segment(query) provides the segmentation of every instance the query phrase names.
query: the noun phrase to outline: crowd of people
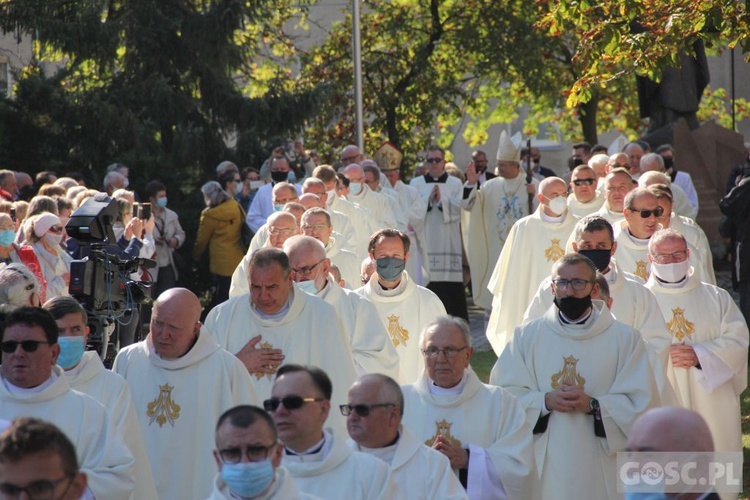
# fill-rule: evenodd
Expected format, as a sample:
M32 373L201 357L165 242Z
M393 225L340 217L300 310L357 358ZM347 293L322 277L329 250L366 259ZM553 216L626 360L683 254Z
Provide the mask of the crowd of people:
M128 189L128 167L113 163L105 178L103 195L71 177L37 176L37 194L27 203L18 200L21 192L30 193L24 175L0 170L0 260L0 310L3 314L0 402L0 497L134 499L446 498L450 499L621 498L616 454L625 450L742 452L739 396L747 386L748 321L727 291L717 287L708 239L695 220L699 209L696 191L672 147L633 142L610 156L603 147L574 143L568 172L559 176L542 164L538 148L522 149L503 132L492 171L486 152L477 150L463 170L449 164L442 147L427 147L425 161L408 184L401 180L401 155L388 144L369 158L356 146L346 146L335 165L320 164L318 156L298 142L279 147L259 169L240 169L228 160L216 166L216 178L200 187L205 203L191 255L197 261L207 250L215 288L205 322L199 296L180 285L174 252L187 241L176 213L167 207L167 187L155 179L144 189L153 211L142 217L132 211L138 196ZM111 371L87 345L88 313L68 292L71 260L81 257L82 245L66 235L66 220L89 198L116 199L118 214L113 233L123 253L155 260L151 275L154 302L143 341L125 326L118 331L118 352ZM499 356L486 383L471 368L472 354L485 344ZM485 312L486 343L473 339L468 324L467 292ZM743 241L746 215L736 221L735 241ZM739 171L737 191L750 179L750 166ZM710 484L702 494L716 498Z

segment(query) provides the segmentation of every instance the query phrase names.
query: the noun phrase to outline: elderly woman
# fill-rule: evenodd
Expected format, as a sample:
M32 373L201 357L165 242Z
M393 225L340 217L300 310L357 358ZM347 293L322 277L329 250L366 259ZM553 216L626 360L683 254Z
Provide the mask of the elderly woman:
M212 306L227 300L232 274L244 256L241 234L246 215L240 204L215 181L204 184L201 188L207 208L202 212L195 243L192 254L193 260L198 261L208 246L209 254L210 270L214 277L216 289Z
M26 306L40 307L42 303L41 298L41 287L33 272L23 264L16 263L0 266L0 313L6 314L19 307Z
M70 263L72 259L60 246L64 233L64 229L58 216L51 213L43 213L27 218L26 237L26 242L31 245L40 263L43 276L46 282L46 300L62 295L69 295L68 288L70 277Z

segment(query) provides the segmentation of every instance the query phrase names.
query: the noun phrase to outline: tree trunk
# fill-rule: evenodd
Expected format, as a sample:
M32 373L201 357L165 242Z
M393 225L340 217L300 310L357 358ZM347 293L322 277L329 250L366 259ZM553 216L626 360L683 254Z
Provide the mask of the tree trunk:
M578 106L579 116L579 120L581 124L584 140L593 146L598 143L597 126L598 94L598 92L594 91L590 100L589 101Z

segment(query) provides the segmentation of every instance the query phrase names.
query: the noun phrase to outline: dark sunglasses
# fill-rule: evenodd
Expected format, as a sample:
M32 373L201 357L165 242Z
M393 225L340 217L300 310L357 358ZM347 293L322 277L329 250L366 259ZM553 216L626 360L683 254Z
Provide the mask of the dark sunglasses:
M372 409L380 407L387 407L396 406L395 404L389 403L384 403L380 404L365 404L349 405L347 404L339 406L342 416L349 416L352 412L356 413L360 417L367 417L370 413Z
M426 159L426 162L431 164L435 164L439 163L443 161L443 158L430 158Z
M596 179L580 179L572 181L576 187L577 186L585 185L589 186L594 184L595 180Z
M665 210L661 207L657 207L657 208L652 210L648 210L630 209L631 211L640 213L641 218L645 219L650 217L653 215L658 218L662 216Z
M284 408L288 410L295 410L301 408L305 403L312 402L317 402L324 401L324 398L304 398L295 395L293 396L289 396L282 398L273 397L263 401L263 406L266 411L273 412L277 410L279 406L283 404Z
M20 343L22 349L26 352L36 352L40 344L50 344L46 341L27 340L22 342L14 341L5 341L0 344L0 349L5 353L14 353Z

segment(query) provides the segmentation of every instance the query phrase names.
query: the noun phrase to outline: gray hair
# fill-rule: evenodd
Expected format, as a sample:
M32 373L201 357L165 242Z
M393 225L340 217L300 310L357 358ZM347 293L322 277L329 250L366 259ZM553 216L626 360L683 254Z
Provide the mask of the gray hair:
M208 207L213 208L230 199L229 194L224 191L219 183L215 181L210 181L201 186L201 191Z
M553 264L552 271L552 277L557 276L559 269L565 266L571 265L584 264L589 269L590 273L588 277L589 281L594 281L596 278L597 269L594 263L588 258L583 255L576 253L570 253L564 255Z
M593 169L594 167L602 165L607 165L609 160L609 156L605 154L596 154L590 158L587 165Z
M113 170L113 171L108 172L104 178L103 183L103 187L106 189L107 186L113 185L116 180L119 180L124 183L126 179L124 175L118 172Z
M597 271L596 276L596 282L599 286L599 295L601 299L606 303L610 298L610 289L609 284L607 279L601 272Z
M419 346L424 348L425 337L426 333L430 330L437 327L452 327L458 329L461 333L467 346L471 347L472 345L470 328L467 322L463 318L447 315L441 315L436 318L425 326L425 327L421 332L419 338Z
M648 250L650 255L655 256L656 254L655 247L662 242L668 240L677 240L682 241L687 249L688 247L686 239L682 233L672 228L664 228L655 232L650 239L648 245Z
M607 231L611 242L615 241L613 228L610 222L600 215L588 215L579 220L574 227L574 241L578 242L584 232L591 232L603 230Z
M0 312L4 313L8 313L19 307L28 305L29 298L34 293L39 294L41 287L36 277L28 267L20 263L12 263L0 268Z
M647 165L655 163L659 165L658 171L663 172L665 169L664 161L663 157L659 154L655 153L647 153L641 157L640 162L640 170L643 171L645 165Z

